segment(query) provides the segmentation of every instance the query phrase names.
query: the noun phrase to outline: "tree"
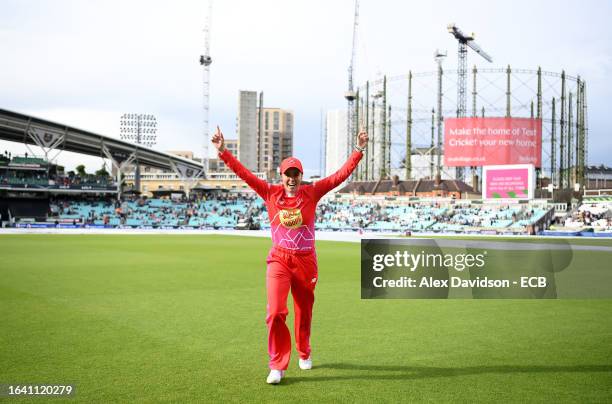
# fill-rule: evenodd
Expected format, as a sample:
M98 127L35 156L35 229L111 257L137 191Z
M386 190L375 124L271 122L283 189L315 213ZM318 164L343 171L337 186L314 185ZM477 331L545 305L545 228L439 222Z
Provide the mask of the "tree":
M81 165L79 165L75 168L77 173L80 177L85 177L87 174L85 170L85 167L82 163Z
M105 177L105 178L110 176L110 175L104 166L103 167L95 172L95 175L98 177Z

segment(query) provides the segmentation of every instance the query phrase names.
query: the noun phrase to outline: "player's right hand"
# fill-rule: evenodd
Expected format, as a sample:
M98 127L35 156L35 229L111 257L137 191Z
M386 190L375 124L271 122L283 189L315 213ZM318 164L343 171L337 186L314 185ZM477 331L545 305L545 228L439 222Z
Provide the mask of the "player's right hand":
M358 140L358 145L360 148L364 148L367 147L369 139L369 137L367 131L362 127L358 135L357 142Z
M216 131L211 140L216 149L221 153L225 150L224 143L224 138L219 126L216 126Z

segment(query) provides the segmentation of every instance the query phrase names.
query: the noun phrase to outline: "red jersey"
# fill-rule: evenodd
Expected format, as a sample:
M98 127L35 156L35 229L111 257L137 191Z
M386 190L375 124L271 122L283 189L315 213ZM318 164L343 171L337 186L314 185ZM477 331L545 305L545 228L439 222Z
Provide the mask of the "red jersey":
M226 148L219 156L227 166L249 185L265 202L270 220L273 245L280 248L297 252L310 252L315 250L315 221L316 207L320 199L327 193L345 181L357 166L363 155L360 151L354 151L349 158L337 172L312 184L300 185L296 197L289 197L285 195L283 184L271 184L257 177L239 162Z

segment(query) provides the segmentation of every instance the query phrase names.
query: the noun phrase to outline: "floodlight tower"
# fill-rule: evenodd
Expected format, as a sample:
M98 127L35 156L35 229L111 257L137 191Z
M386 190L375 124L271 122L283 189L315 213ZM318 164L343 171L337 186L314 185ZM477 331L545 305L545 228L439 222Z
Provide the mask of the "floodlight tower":
M155 116L150 114L144 114L126 113L121 116L120 121L120 136L121 140L129 141L133 143L151 148L156 144L157 136L157 122ZM140 167L136 158L135 185L136 190L140 191Z
M209 116L210 94L210 66L212 62L212 59L210 55L210 30L212 7L212 0L209 0L207 10L203 32L204 32L204 53L200 57L199 62L203 69L203 133L204 137L203 150L203 157L202 162L205 175L208 171L209 166L208 145L210 141L209 128Z
M447 26L449 32L458 40L458 69L457 73L458 77L457 92L457 118L466 117L467 107L466 89L467 87L467 46L472 49L486 60L491 63L492 59L483 49L474 42L474 32L470 35L466 35L454 24L452 23ZM463 180L463 171L459 166L457 169L457 179Z
M356 44L357 36L359 1L355 0L354 23L353 30L351 60L348 70L348 89L345 93L345 98L347 101L347 146L346 157L348 158L354 145L355 117L354 103L357 96L353 86L353 80L355 64Z

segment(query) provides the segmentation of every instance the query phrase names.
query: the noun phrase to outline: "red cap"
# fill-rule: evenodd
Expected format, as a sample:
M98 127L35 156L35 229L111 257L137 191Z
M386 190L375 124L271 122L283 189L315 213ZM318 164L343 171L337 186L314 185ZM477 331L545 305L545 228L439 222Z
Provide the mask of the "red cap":
M289 157L285 159L281 162L280 169L281 174L285 173L289 168L297 168L303 175L303 170L301 162L296 158L292 157Z

